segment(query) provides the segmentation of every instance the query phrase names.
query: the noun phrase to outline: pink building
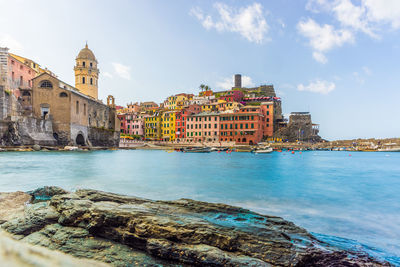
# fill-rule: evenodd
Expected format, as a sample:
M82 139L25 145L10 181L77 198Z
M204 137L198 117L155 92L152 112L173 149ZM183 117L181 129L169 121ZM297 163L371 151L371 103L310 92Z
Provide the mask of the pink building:
M186 141L201 142L219 142L219 113L213 112L204 112L196 114L187 116L186 131Z
M30 67L9 54L7 63L8 67L8 84L7 89L12 90L12 91L16 97L20 97L21 93L19 89L32 89L32 80L36 75L35 70Z

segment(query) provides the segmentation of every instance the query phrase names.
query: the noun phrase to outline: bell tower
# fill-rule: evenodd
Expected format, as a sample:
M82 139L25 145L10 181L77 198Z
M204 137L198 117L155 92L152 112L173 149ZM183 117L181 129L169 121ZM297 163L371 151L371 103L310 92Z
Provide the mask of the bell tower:
M74 68L75 76L75 86L78 90L84 94L94 98L98 100L98 84L99 70L97 67L97 61L92 51L88 47L87 42L85 46L79 53L76 59L76 64Z

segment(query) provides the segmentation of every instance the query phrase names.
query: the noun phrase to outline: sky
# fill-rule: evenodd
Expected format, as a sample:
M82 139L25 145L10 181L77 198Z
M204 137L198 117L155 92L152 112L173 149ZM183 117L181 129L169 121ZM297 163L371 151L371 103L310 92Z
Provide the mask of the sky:
M297 111L311 111L313 121L320 124L320 135L329 140L337 139L398 137L400 133L400 0L278 0L251 1L241 0L222 1L206 0L146 0L82 1L72 0L44 1L0 0L1 11L0 22L0 47L9 47L11 52L32 59L55 73L62 80L74 86L73 69L76 57L87 41L90 49L95 53L100 68L99 97L104 100L109 93L116 98L117 105L125 105L131 102L150 101L161 102L170 95L183 92L198 93L200 84L207 84L214 90L229 89L233 82L232 75L242 73L244 86L257 86L263 84L273 84L277 93L281 97L284 115Z

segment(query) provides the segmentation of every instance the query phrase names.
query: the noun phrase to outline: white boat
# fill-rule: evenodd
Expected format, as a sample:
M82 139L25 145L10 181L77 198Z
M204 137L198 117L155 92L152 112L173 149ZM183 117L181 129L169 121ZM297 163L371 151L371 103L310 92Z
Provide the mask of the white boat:
M274 150L270 147L266 148L263 148L254 150L253 152L256 154L272 153L273 151Z
M377 151L382 152L400 152L400 147L395 147L389 148L389 147L387 148L382 148L377 150Z

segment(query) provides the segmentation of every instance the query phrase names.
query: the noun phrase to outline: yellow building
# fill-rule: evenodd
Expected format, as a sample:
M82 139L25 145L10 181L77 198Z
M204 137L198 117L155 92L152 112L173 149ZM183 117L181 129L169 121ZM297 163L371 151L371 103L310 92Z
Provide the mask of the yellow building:
M166 111L168 112L164 112L161 117L161 123L162 139L165 141L174 141L175 139L175 128L176 116L176 112L172 111Z
M219 100L218 106L218 110L220 111L235 110L239 110L242 105L243 107L243 105L237 102L227 102L223 100Z
M211 104L205 104L201 105L202 112L214 112L218 111L218 103L213 103Z
M161 120L162 112L158 111L156 111L148 117L144 118L145 139L154 140L160 140L162 135L161 128Z
M183 94L179 94L172 96L168 97L166 101L165 102L165 107L170 110L179 110L183 108L184 104L187 100L191 100L193 99L193 95L191 94L187 94L181 93Z
M98 99L98 83L99 71L97 67L97 61L92 51L89 49L87 44L84 46L86 47L81 50L76 59L76 66L74 67L75 75L75 87L81 92L86 95L95 98L93 99Z

